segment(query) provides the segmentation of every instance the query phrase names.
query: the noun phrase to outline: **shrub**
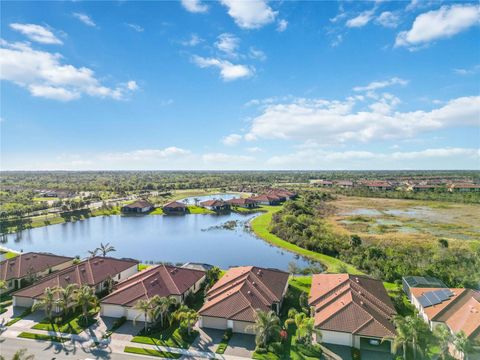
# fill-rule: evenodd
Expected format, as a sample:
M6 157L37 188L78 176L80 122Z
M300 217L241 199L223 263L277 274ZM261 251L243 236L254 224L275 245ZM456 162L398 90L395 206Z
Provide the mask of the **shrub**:
M351 352L352 360L361 360L361 353L359 349L353 348L352 347Z

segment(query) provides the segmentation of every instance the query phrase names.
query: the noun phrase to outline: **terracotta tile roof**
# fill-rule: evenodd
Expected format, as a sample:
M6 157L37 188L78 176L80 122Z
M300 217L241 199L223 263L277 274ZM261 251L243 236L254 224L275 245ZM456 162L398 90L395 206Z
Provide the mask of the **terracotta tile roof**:
M200 203L201 206L225 206L227 204L226 202L222 200L212 199L213 200L209 200L201 202Z
M315 308L315 325L321 329L374 337L395 336L395 328L390 319L397 313L381 281L364 276L344 274L315 274L312 279L312 285L309 298L309 304Z
M234 198L236 199L232 199L225 201L228 203L235 206L243 206L249 204L255 204L255 201L249 198Z
M224 318L249 322L254 322L256 309L260 309L266 311L271 310L272 304L281 302L283 294L288 282L289 274L279 270L249 266L237 267L229 269L223 277L208 291L206 301L202 308L198 311L201 316L207 316Z
M267 202L275 201L279 201L281 200L278 196L274 195L261 194L259 195L250 197L251 200L256 201L269 201Z
M388 182L384 181L367 181L369 182L365 182L364 185L370 187L389 187L392 185Z
M455 294L451 298L439 304L423 308L424 312L430 321L441 322L446 323L450 329L454 332L464 331L466 335L472 339L480 340L480 292L475 290L458 288L449 289ZM427 291L439 290L435 288L416 288L411 290L413 295L417 298Z
M164 205L163 208L186 208L186 205L183 203L175 201L173 201Z
M28 252L30 253L23 253L13 258L4 260L5 261L0 262L0 280L7 281L13 279L19 279L24 277L31 273L37 273L45 271L52 267L56 266L69 261L73 260L73 258L46 253Z
M44 289L48 287L52 288L57 287L65 287L70 284L77 284L80 286L85 285L94 286L105 281L108 277L113 277L133 266L138 265L138 261L128 259L118 259L107 257L93 257L71 266L65 269L56 272L44 278L32 285L17 291L12 294L15 296L19 296L23 297L36 298L40 296L44 293Z
M166 265L159 265L138 273L117 285L112 293L102 299L101 303L129 306L133 306L138 300L152 297L156 295L162 297L174 295L182 295L188 290L205 275L204 271L186 268L182 268Z
M132 203L127 205L123 206L125 208L129 208L133 209L134 208L138 208L153 207L153 204L152 204L146 200L142 199L139 199Z

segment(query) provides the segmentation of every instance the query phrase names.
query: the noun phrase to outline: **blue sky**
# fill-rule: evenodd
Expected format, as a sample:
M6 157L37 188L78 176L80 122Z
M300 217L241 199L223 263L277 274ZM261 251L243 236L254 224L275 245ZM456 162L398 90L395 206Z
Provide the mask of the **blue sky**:
M480 10L477 2L404 1L400 2L280 2L223 0L219 2L185 1L179 2L2 2L0 63L1 69L1 166L3 170L192 169L480 169Z

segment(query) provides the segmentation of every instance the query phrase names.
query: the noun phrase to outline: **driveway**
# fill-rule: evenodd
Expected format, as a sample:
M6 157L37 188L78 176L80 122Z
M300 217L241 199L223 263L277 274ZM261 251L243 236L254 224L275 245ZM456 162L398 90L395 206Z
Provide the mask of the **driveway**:
M229 355L234 356L251 358L255 349L255 337L252 335L238 334L234 333L231 339L225 352L225 355Z
M122 326L113 332L111 336L112 340L116 340L131 341L131 339L135 336L143 329L145 323L138 321L134 326L133 321L126 321Z
M215 352L216 349L222 338L224 331L215 329L204 329L196 327L195 329L199 332L199 336L197 338L192 344L189 350L193 350L209 352Z

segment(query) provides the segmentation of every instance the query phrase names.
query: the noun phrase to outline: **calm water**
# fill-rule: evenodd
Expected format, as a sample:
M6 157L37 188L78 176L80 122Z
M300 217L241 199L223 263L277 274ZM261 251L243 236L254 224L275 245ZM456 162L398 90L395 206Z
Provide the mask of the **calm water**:
M188 261L209 263L225 268L237 265L255 265L278 268L286 270L290 261L295 261L299 266L306 267L309 261L294 254L270 245L255 236L245 228L245 224L256 215L244 215L233 213L226 215L196 215L174 216L149 215L141 216L117 216L95 217L73 223L67 223L26 230L18 234L7 235L7 243L1 244L14 250L33 251L45 251L63 255L86 257L87 251L98 247L100 242L112 244L118 250L111 255L119 257L131 257L143 262L148 261L189 262ZM222 224L232 220L237 220L237 226L232 230L221 228Z

